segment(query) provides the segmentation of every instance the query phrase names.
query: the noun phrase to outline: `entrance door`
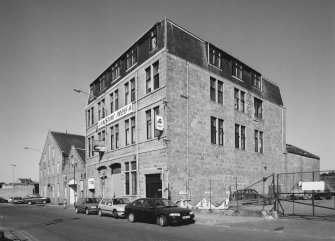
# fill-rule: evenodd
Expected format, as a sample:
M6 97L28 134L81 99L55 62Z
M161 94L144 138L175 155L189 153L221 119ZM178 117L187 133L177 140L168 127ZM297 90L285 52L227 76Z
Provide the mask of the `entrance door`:
M161 198L162 196L162 186L161 175L159 174L148 174L150 175L146 175L146 197L151 198Z
M116 163L111 165L111 170L112 174L111 179L112 185L111 192L111 196L120 197L121 195L122 188L121 181L121 165L120 163Z

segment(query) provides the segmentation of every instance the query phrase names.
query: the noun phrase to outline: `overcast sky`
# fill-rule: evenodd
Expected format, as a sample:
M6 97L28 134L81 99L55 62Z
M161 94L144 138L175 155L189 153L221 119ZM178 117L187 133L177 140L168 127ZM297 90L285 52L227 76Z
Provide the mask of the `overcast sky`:
M84 109L87 102L87 96L73 92L73 88L87 90L90 83L156 22L166 17L201 38L214 44L257 70L280 86L284 104L287 109L287 143L295 145L321 157L321 169L335 169L335 77L335 1L329 0L236 0L232 1L220 0L181 1L175 0L120 1L100 0L57 1L53 0L2 0L0 11L0 156L0 181L11 182L13 177L11 164L15 164L15 178L31 178L38 182L38 163L40 159L40 152L31 150L25 150L24 145L42 151L49 130L85 135L85 116Z

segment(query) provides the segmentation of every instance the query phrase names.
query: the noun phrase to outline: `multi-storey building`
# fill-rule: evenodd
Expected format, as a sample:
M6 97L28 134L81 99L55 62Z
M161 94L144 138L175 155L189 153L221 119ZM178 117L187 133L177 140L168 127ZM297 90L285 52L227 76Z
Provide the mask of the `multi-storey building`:
M286 170L283 153L286 149L285 110L278 85L267 79L258 71L209 42L203 40L172 22L166 19L156 24L139 39L90 84L90 95L86 109L86 158L88 185L88 196L124 196L134 199L138 197L166 197L175 200L186 196L191 197L193 201L199 200L211 192L212 199L218 201L223 199L228 189L238 181L239 186L245 186L269 174Z
M73 204L77 197L86 196L83 190L87 190L85 183L85 170L85 136L76 135L67 133L62 133L49 130L45 143L39 165L40 174L40 193L42 196L49 197L52 203L56 204L63 203L66 198L67 204Z

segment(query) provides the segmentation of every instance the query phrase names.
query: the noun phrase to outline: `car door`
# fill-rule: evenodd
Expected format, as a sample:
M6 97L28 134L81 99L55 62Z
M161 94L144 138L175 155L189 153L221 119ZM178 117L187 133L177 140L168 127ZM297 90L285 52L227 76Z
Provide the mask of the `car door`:
M141 209L143 209L144 201L143 199L140 199L138 200L134 203L133 210L135 216L137 220L143 220L144 218L143 214L143 210Z
M143 209L142 210L143 214L142 214L145 220L148 221L154 221L156 219L155 210L155 206L153 202L151 201L153 200L148 199L144 201Z

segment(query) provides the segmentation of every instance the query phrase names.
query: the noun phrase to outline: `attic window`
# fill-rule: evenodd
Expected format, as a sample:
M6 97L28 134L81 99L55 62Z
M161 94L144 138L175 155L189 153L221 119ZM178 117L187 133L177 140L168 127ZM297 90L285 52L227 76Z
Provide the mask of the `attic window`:
M252 86L260 90L261 90L261 76L259 74L253 73L252 74Z

